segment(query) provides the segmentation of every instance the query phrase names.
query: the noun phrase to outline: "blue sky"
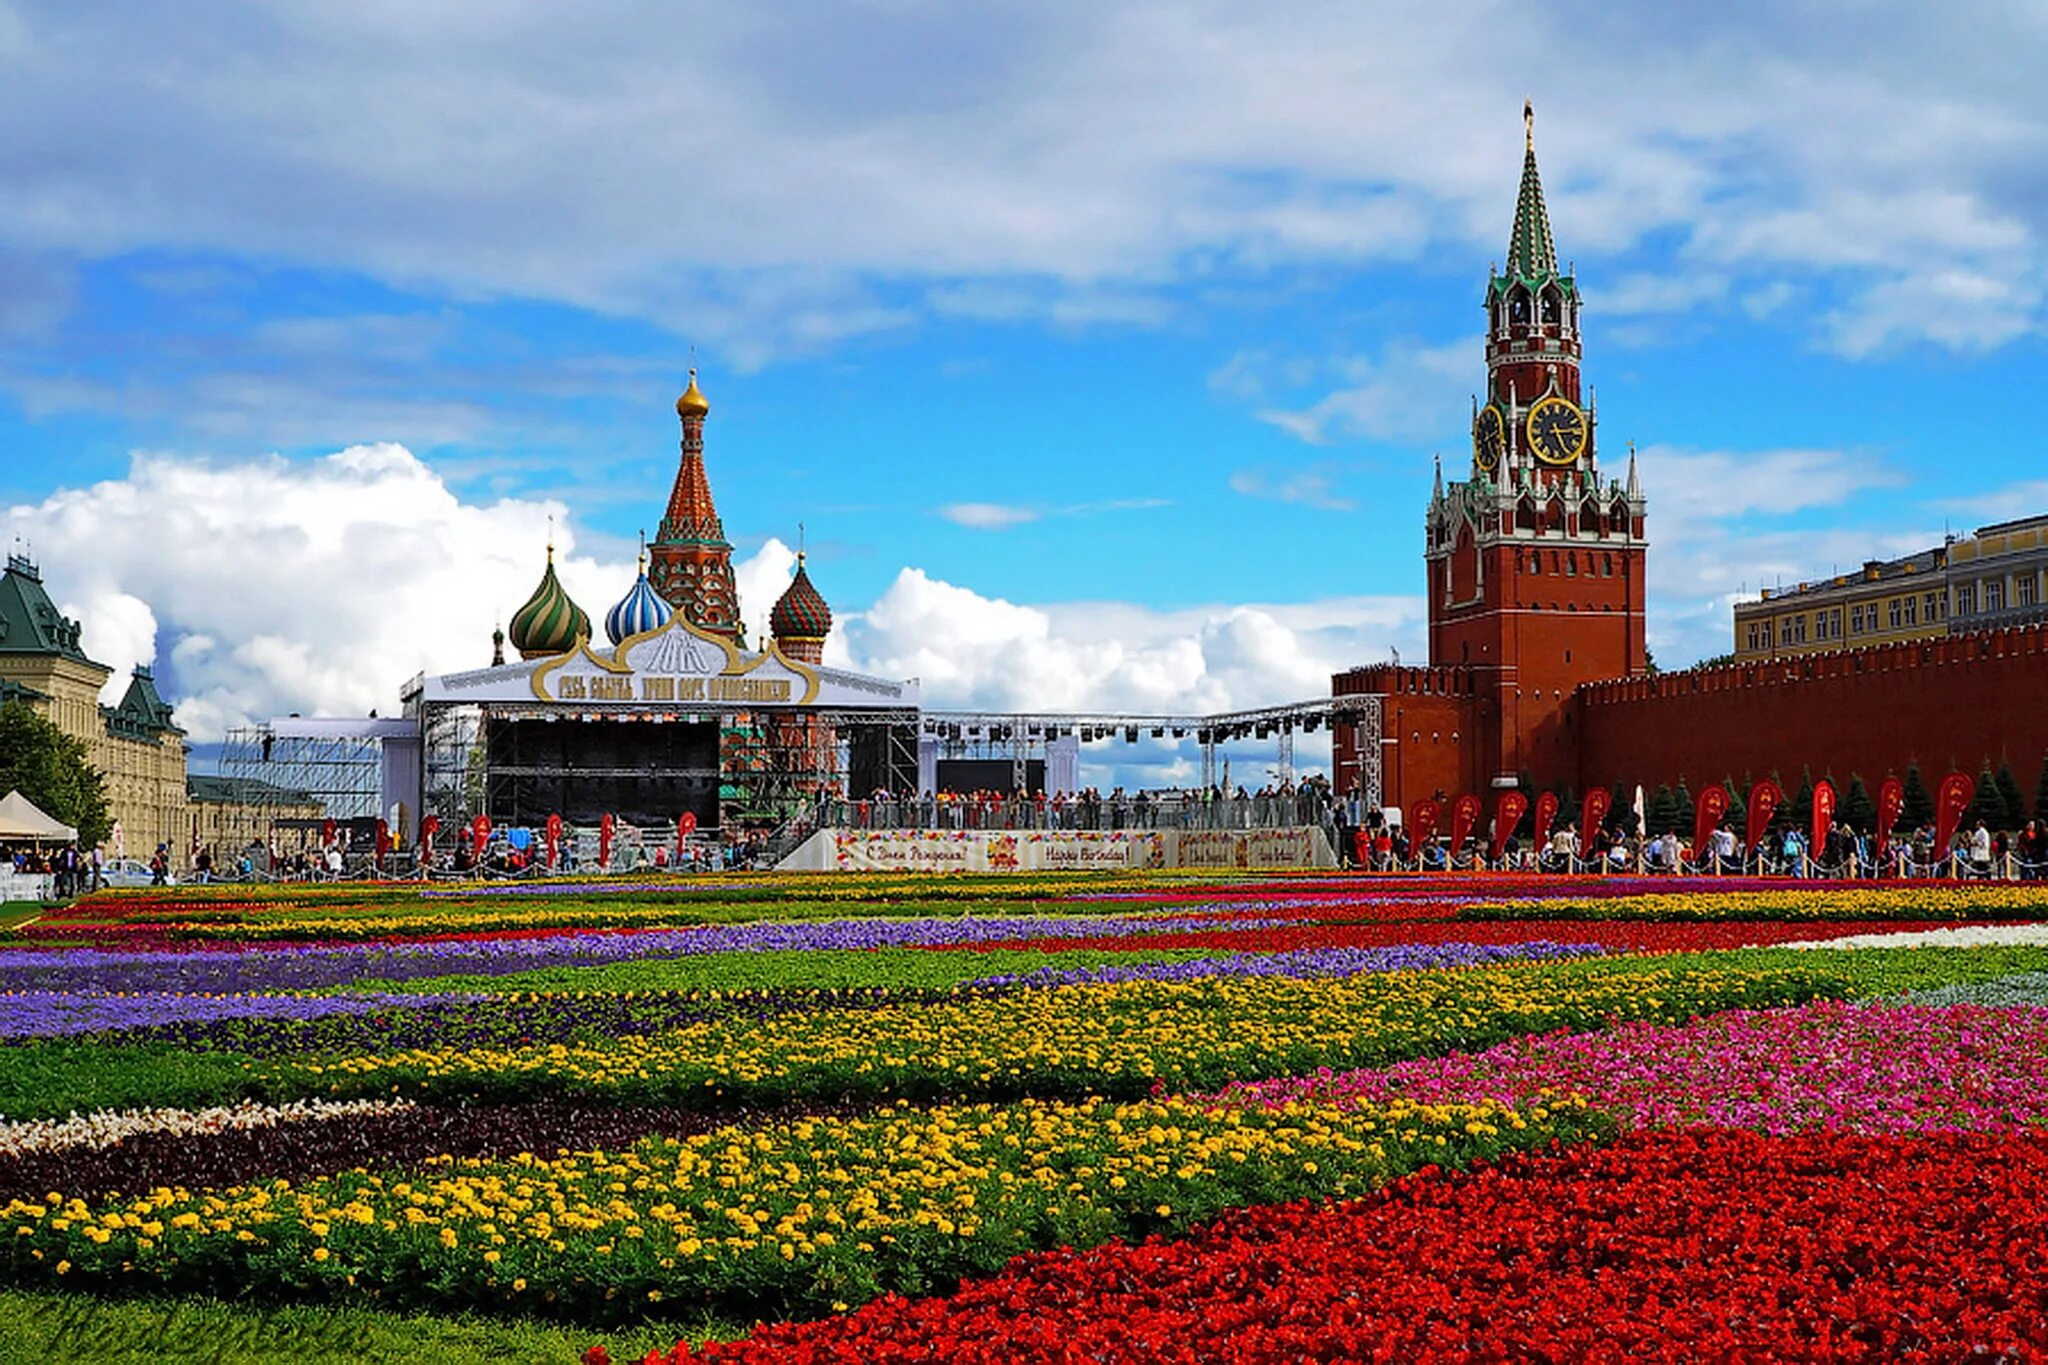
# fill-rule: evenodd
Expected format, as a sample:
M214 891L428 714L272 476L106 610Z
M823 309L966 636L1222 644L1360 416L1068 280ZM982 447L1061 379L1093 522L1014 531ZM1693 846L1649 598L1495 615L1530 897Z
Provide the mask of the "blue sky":
M2048 42L2039 7L1738 5L1614 15L1607 6L948 6L935 4L301 9L217 3L166 11L1 1L0 501L102 659L156 662L200 734L273 710L363 709L419 668L461 666L530 589L554 515L571 589L596 616L627 587L635 531L656 522L676 458L672 403L694 351L713 409L707 437L713 483L759 620L804 523L815 577L841 616L835 659L924 680L936 702L1028 706L1242 706L1313 694L1332 667L1422 651L1420 525L1435 452L1462 470L1483 282L1511 221L1529 96L1559 254L1577 262L1606 468L1637 440L1652 514L1652 648L1669 665L1726 649L1733 598L2048 504L2035 443L2048 217L2048 120L2037 91Z

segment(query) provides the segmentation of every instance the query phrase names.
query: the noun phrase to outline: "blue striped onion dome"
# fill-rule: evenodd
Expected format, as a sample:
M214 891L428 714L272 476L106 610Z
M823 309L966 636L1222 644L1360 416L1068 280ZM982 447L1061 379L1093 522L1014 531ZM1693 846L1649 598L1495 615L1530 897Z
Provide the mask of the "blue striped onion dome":
M510 621L510 640L525 660L560 654L574 648L578 640L588 638L590 626L588 617L569 597L557 579L550 545L545 575L527 602Z
M606 632L612 644L616 646L628 638L660 628L670 620L672 608L652 587L646 575L643 562L641 572L627 595L611 609L606 618Z

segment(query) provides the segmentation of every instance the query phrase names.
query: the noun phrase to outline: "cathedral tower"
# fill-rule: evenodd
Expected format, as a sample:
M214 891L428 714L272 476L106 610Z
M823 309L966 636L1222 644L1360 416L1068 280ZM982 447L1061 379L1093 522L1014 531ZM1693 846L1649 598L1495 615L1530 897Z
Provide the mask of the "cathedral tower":
M1576 750L1571 728L1571 694L1583 682L1639 675L1646 670L1644 598L1645 503L1631 451L1626 482L1601 478L1596 446L1597 410L1581 393L1580 300L1573 275L1559 269L1533 146L1533 110L1525 104L1525 160L1505 266L1488 280L1485 398L1475 400L1470 475L1445 487L1440 471L1425 520L1431 663L1470 669L1477 700L1473 738L1481 746L1479 767L1493 785L1509 785L1525 771L1541 786L1573 782Z
M731 561L732 546L725 540L708 481L704 459L703 426L710 407L691 368L688 387L675 406L682 425L681 460L671 496L654 542L647 547L650 561L648 578L656 594L683 613L685 619L700 629L745 643Z

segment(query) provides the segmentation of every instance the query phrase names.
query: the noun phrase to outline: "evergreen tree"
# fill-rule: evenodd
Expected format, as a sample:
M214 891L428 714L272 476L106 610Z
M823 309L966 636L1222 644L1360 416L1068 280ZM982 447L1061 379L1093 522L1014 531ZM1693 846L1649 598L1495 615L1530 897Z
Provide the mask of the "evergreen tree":
M1838 806L1838 815L1842 822L1859 833L1868 834L1874 832L1878 814L1875 802L1859 773L1852 775L1849 785Z
M2002 823L1996 827L2011 831L2019 831L2027 821L2025 798L2008 763L2002 760L1994 778L2003 808Z
M1647 833L1652 837L1670 832L1676 826L1677 804L1676 796L1668 785L1660 784L1646 803L1646 817Z
M1977 777L1974 797L1964 819L1964 828L1972 828L1981 820L1990 831L2004 828L2005 802L1998 788L1988 756L1984 761Z
M18 700L0 706L0 795L15 789L47 814L77 829L82 848L100 844L108 838L112 825L100 775L90 764L85 746Z
M1747 837L1747 810L1748 786L1737 783L1731 776L1724 780L1724 788L1729 794L1729 808L1723 823L1740 841Z
M1801 783L1789 802L1788 817L1794 827L1802 831L1810 831L1812 826L1815 790L1813 778L1809 766L1802 769Z
M2044 754L2042 769L2037 781L2037 792L2034 810L2034 818L2048 827L2048 754Z
M1895 829L1901 833L1911 833L1932 825L1935 818L1934 801L1922 778L1917 764L1911 764L1908 769L1903 785L1903 797L1899 822Z
M1689 838L1693 830L1696 817L1696 804L1682 774L1675 793L1674 828L1684 836Z
M1636 821L1632 806L1632 790L1617 780L1611 791L1611 807L1607 823L1609 828L1623 834L1633 834L1637 832Z
M1538 792L1529 769L1521 769L1517 775L1517 789L1527 802L1525 809L1513 833L1514 837L1526 844L1533 836L1534 808Z

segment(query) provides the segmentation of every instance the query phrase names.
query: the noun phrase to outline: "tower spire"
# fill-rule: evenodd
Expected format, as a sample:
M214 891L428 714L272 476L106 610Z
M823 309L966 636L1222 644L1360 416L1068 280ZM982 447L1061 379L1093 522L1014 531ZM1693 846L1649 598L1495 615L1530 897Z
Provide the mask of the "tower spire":
M1505 272L1509 277L1534 280L1557 275L1557 261L1533 145L1533 101L1525 101L1525 157Z
M1625 493L1630 500L1639 500L1644 496L1639 477L1635 443L1631 440L1628 445L1629 457Z

